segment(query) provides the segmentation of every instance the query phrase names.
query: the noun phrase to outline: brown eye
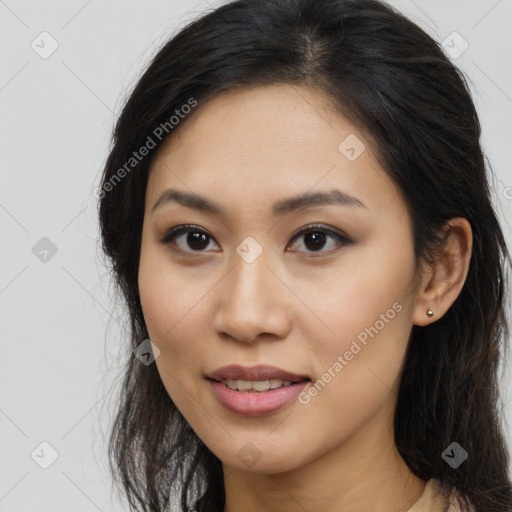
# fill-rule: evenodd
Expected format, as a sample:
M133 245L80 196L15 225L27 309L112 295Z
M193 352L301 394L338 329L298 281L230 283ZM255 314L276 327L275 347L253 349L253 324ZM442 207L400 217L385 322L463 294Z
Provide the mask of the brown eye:
M187 236L181 241L181 248L179 245L177 249L187 252L204 252L204 249L208 247L210 239L213 239L207 232L195 226L189 225L185 225L174 228L165 235L160 241L164 244L169 245L177 241L180 236L186 234Z
M307 248L306 252L319 253L321 254L333 252L340 247L352 243L352 241L346 237L322 225L315 225L313 226L309 226L301 230L293 237L292 241L298 239L299 237L303 237L303 245ZM326 244L328 245L329 239L334 240L331 243L332 250L322 251Z

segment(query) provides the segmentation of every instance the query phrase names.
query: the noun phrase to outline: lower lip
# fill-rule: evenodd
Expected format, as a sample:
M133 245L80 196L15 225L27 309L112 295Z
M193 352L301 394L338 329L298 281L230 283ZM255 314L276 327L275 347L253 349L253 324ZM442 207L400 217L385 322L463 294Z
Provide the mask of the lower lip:
M243 392L232 390L222 383L207 379L209 382L216 397L222 405L232 412L246 416L255 416L272 413L278 410L291 401L302 391L309 381L303 381L287 386L263 392Z

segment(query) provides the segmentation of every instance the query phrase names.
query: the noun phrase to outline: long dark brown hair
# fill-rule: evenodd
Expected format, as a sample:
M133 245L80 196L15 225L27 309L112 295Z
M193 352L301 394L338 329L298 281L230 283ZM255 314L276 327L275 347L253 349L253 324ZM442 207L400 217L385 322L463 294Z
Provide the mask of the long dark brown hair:
M178 130L180 121L195 103L195 109L220 92L240 87L279 84L305 85L327 94L334 108L356 126L370 141L381 165L399 189L411 214L417 269L422 260L431 261L436 247L443 243L437 234L448 219L463 216L472 224L473 248L467 279L456 301L443 317L425 327L412 326L395 414L395 442L408 467L423 480L433 477L458 488L466 505L472 504L477 512L512 512L512 487L508 472L509 454L504 440L498 374L500 360L507 354L508 327L505 304L509 294L507 270L512 262L491 201L488 168L480 144L481 129L466 77L445 55L439 43L397 11L378 0L237 0L223 5L189 23L165 43L152 60L130 93L115 127L98 194L101 240L116 287L124 298L130 321L130 351L149 338L139 299L138 270L146 186L151 162L161 142ZM225 502L222 463L196 435L166 392L155 364L144 365L132 354L126 361L118 408L109 443L110 468L132 510L161 512L169 506L171 494L183 512L194 506L197 511L222 512ZM440 455L454 441L468 451L468 459L455 470ZM145 157L133 161L133 151L152 146Z

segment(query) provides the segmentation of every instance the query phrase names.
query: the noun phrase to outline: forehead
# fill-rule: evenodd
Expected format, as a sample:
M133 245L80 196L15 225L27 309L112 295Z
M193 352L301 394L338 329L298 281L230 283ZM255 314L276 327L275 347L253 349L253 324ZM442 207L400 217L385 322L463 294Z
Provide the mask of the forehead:
M167 188L177 188L205 196L215 196L221 203L224 196L229 202L234 199L247 205L269 201L273 203L284 196L336 188L361 199L365 204L377 206L384 202L396 202L395 206L403 208L397 189L389 177L379 166L368 141L347 119L335 111L324 94L309 88L286 85L275 85L266 87L253 87L223 92L203 104L199 103L194 112L178 126L160 147L151 166L147 190L148 208L152 208L155 202ZM352 146L356 154L346 153Z
M319 139L323 139L322 150L330 146L334 155L338 156L338 139L343 132L352 133L353 129L343 118L333 112L332 106L322 93L307 88L280 84L266 87L247 87L223 92L203 104L199 104L189 118L181 122L176 131L163 143L158 156L172 151L175 155L182 152L189 162L202 162L205 155L218 161L230 161L234 159L269 163L277 161L292 161L298 159L309 161L316 158Z

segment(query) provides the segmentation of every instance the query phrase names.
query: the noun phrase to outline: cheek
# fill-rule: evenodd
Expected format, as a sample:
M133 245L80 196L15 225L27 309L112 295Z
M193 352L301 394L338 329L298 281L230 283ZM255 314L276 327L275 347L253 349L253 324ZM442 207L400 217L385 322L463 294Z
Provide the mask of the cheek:
M160 337L160 341L165 343L173 331L175 325L191 311L200 299L200 290L194 286L195 281L190 279L189 275L172 262L161 249L143 241L138 272L139 295L144 316L149 332L153 331L156 339Z
M402 340L407 337L407 332L400 325L408 320L406 315L413 298L409 293L409 267L412 273L411 262L402 260L386 264L359 258L358 262L351 265L345 261L343 268L331 272L314 283L302 281L301 285L295 288L297 295L306 298L305 302L309 305L311 312L304 315L302 328L310 330L315 326L318 334L327 341L325 345L333 351L348 350L350 346L350 341L358 337L363 342L367 339L371 339L368 329L375 333L377 329L379 339ZM299 277L295 283L300 283Z
M186 273L177 271L177 267L172 265L159 254L143 247L141 251L138 280L140 300L145 322L150 338L158 347L161 353L157 361L157 365L162 364L171 371L175 371L189 359L193 359L194 351L198 349L199 340L196 331L192 332L191 326L199 324L195 316L199 311L197 306L205 292L196 280L190 279ZM181 340L187 340L186 344Z
M139 287L141 304L150 339L156 344L160 351L155 363L167 393L187 420L193 413L193 406L195 402L190 400L191 392L194 396L196 387L202 377L201 368L198 364L201 359L201 340L207 339L199 331L201 325L206 325L205 321L198 318L200 310L197 306L205 292L192 284L196 281L184 278L184 273L173 272L170 265L158 265L154 259L141 256L141 264L139 268Z
M199 305L204 294L202 288L191 287L191 281L188 281L188 289L184 289L181 283L174 279L169 281L160 276L149 285L146 283L140 293L141 303L145 320L151 339L158 345L161 350L169 350L178 353L193 349L199 345L198 332L198 326L206 324L198 318L200 311ZM180 342L187 339L187 343Z
M325 282L321 293L310 297L315 312L324 325L310 315L306 326L301 327L309 332L310 351L318 356L321 376L317 395L324 395L324 399L311 398L311 404L326 401L331 403L330 411L336 411L341 421L348 410L363 415L381 404L395 384L404 359L412 325L413 298L409 293L410 280L413 270L413 256L391 250L387 253L380 248L380 258L376 261L369 252L352 265L347 264L338 274L331 275L329 282ZM321 415L325 403L316 412ZM316 335L312 332L315 325Z

